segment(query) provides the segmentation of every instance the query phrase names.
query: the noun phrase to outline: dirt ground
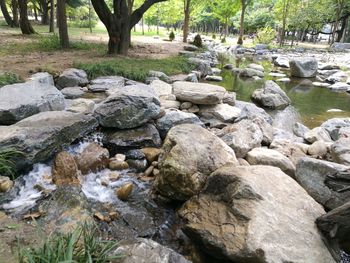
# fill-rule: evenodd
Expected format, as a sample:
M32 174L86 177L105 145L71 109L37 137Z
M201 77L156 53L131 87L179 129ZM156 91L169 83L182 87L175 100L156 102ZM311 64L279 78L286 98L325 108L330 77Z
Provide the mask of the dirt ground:
M106 54L107 44L108 39L107 36L87 36L79 40L85 41L103 43L104 50L72 50L64 51L60 50L52 52L35 52L24 54L12 54L0 55L0 71L7 72L12 72L19 75L24 79L33 73L39 71L60 72L67 68L72 67L74 63L79 62L83 62L83 63L117 59L119 56L110 56ZM176 55L183 49L183 43L178 41L170 42L151 37L139 36L132 37L132 47L129 51L128 57L141 58L155 58L157 59L164 58ZM22 35L5 32L0 32L0 46L11 45L17 43L28 43L34 40L30 38Z

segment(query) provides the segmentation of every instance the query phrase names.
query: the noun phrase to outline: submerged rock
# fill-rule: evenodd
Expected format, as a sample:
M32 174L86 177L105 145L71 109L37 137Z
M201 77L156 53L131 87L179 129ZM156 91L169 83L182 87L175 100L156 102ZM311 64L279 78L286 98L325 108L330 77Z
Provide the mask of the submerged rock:
M183 124L175 127L170 130L164 143L162 148L163 152L159 158L160 175L156 179L154 184L157 191L162 195L175 200L186 200L200 191L204 185L209 174L220 167L228 163L234 164L238 164L234 151L227 146L223 141L205 129L199 126L191 124Z
M21 121L14 125L0 128L0 149L12 148L24 153L16 157L13 161L15 162L17 171L29 170L33 164L46 161L53 157L60 149L69 145L76 140L93 131L98 125L96 119L91 116L59 111L51 111L37 114Z
M160 112L160 102L158 97L153 88L146 85L132 85L125 89L119 89L111 95L109 97L96 107L94 114L98 120L101 126L122 129L128 129L140 126L157 117Z
M325 245L321 236L314 223L317 217L324 213L323 208L318 204L291 178L277 168L269 166L243 166L239 167L225 166L211 174L202 193L186 202L178 213L185 221L184 232L193 240L207 253L218 259L236 262L316 262L329 263L335 261Z

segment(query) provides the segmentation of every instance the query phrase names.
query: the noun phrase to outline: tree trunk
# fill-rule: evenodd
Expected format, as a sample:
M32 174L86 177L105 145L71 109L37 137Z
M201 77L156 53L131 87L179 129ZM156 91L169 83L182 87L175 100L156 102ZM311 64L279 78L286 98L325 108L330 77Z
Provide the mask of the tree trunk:
M33 4L34 15L35 21L39 21L38 20L37 8L35 4Z
M5 20L8 26L12 27L16 26L14 24L14 22L9 13L7 9L7 7L5 1L6 0L0 0L0 7L3 14Z
M20 12L20 27L23 35L24 34L34 34L35 32L30 23L28 19L27 8L27 0L18 0L18 4Z
M42 24L44 25L48 25L49 23L49 6L48 4L50 0L40 0L39 2L42 14L41 21Z
M143 22L141 22L142 30L142 35L145 35L144 26L144 19L143 16L141 21Z
M338 33L336 42L344 42L345 34L347 26L348 17L343 17L341 23L341 28Z
M57 3L57 9L59 29L59 36L62 49L63 48L69 48L69 40L67 24L66 9L66 5L65 7L66 0L58 0Z
M18 4L17 0L12 0L11 3L12 7L13 19L14 26L17 27L19 26L19 19L18 8Z
M184 18L183 35L183 42L186 43L187 41L189 29L190 11L190 4L191 0L184 0Z
M242 9L241 9L240 26L240 30L239 37L237 43L237 44L242 45L243 43L244 27L244 18L246 6L246 0L241 0Z
M54 21L55 7L54 0L50 0L50 23L49 32L54 33L54 28L55 26Z

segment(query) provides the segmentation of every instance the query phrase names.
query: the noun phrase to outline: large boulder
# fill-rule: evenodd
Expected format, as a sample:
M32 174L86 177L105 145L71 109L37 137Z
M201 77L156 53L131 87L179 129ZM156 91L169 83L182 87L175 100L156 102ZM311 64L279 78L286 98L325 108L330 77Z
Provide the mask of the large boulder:
M155 126L151 124L146 124L146 125L134 129L120 130L117 131L113 130L108 130L104 132L103 143L114 153L124 150L139 148L148 147L160 147L162 143L159 133Z
M118 89L123 88L125 85L125 78L124 78L120 76L102 76L104 77L99 77L91 81L90 86L89 84L88 89L92 92L99 92L114 91Z
M350 191L341 191L348 186L350 178L349 167L331 162L305 157L300 159L296 167L296 178L300 185L305 188L308 193L318 202L328 209L333 209L341 205L350 200Z
M288 68L290 67L289 63L289 59L286 57L282 56L278 56L274 61L274 65L279 67Z
M264 137L262 131L258 125L248 120L245 119L241 121L228 126L222 129L221 131L217 132L217 136L218 136L229 146L233 149L235 153L238 158L244 158L249 151L254 148L260 147Z
M201 59L199 58L190 57L188 61L195 65L197 71L198 70L200 72L202 77L204 77L208 75L212 75L212 69L210 63L210 61Z
M314 58L295 58L291 60L290 59L289 65L290 63L290 68L291 76L303 78L311 78L316 76L317 74L318 64L316 59Z
M198 125L188 124L183 124L174 127L169 131L162 148L163 152L159 158L160 175L155 179L155 188L164 196L174 200L179 200L183 201L188 199L194 195L199 193L211 172L226 164L237 164L237 160L234 151L230 148L221 140L213 134Z
M317 141L321 140L325 142L332 142L332 140L329 134L324 127L315 127L315 128L304 133L304 139L311 144Z
M339 136L338 135L339 131L341 128L350 127L350 118L332 118L322 123L321 126L323 128L328 132L333 140L337 140Z
M103 147L96 143L90 143L84 148L82 152L75 157L76 162L78 167L82 174L87 174L90 172L96 172L103 169L107 167L109 163L109 153L107 149Z
M33 79L24 83L15 84L3 86L0 90L0 125L9 125L40 112L51 111L57 111L64 110L65 104L64 96L62 94L53 84L52 76L47 76L46 79L34 77Z
M281 153L276 150L264 148L254 148L254 149L248 152L246 158L247 161L252 165L268 165L277 167L287 174L293 177L295 176L295 166L290 159L289 159Z
M170 249L150 239L139 238L135 241L122 242L118 247L112 254L119 255L123 255L119 263L191 263L181 255Z
M111 127L121 129L128 129L140 126L157 117L160 112L160 100L152 87L145 85L133 85L123 89L119 89L111 95L109 97L96 107L94 114L102 127Z
M222 87L214 85L203 83L197 83L178 81L173 84L173 91L177 99L178 100L191 102L195 104L199 104L210 105L222 103L225 93L226 95L226 90Z
M202 193L186 202L178 213L185 221L184 231L192 239L206 252L219 259L235 262L313 262L326 263L335 262L327 248L314 222L324 212L323 208L308 195L294 180L277 168L269 166L225 166L211 174Z
M241 110L238 108L224 103L222 104L212 105L208 105L200 106L200 110L199 110L198 114L200 118L204 123L208 123L213 126L217 124L224 123L228 123L232 122L240 116Z
M161 80L153 80L150 84L150 86L154 89L156 93L159 97L164 96L171 94L172 94L172 85L169 84Z
M72 68L71 68L64 70L60 76L58 78L56 82L58 88L62 89L66 87L85 86L89 83L86 72L84 70Z
M241 113L238 119L239 120L244 119L248 119L252 120L256 118L262 119L263 121L268 123L271 124L273 123L273 120L271 116L263 109L257 106L253 103L246 102L242 101L236 101L236 102L235 106L240 109L241 109Z
M17 171L26 170L30 169L32 165L39 162L43 162L49 159L62 148L68 146L73 142L94 130L98 125L96 119L91 116L62 111L52 111L48 112L43 112L30 117L10 126L2 126L0 129L0 149L12 148L24 153L16 157L15 162Z
M177 125L184 124L195 124L200 126L204 126L204 125L201 121L195 114L183 112L179 110L170 110L166 112L166 113L163 117L159 118L156 122L156 126L160 134L161 138L165 138L169 130L173 127Z
M332 144L330 152L332 157L332 160L337 163L346 165L350 166L350 138L341 138L336 141L336 142Z
M282 109L290 105L291 101L284 91L274 82L272 81L266 81L264 88L255 90L252 95L252 100L258 104L264 107L272 109Z

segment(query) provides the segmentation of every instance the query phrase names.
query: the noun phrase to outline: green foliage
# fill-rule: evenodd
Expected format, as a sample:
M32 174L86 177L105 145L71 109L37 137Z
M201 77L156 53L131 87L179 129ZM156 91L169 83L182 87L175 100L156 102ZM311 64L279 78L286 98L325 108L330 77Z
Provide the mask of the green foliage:
M216 35L214 33L212 36L213 41L214 40L216 39Z
M221 43L226 43L226 38L224 36L221 40Z
M95 78L99 76L119 75L132 80L144 82L148 76L149 71L152 70L161 71L168 75L173 75L183 73L188 73L196 67L191 63L184 57L176 56L178 57L174 57L162 59L139 59L123 58L119 58L112 60L89 64L78 63L74 66L86 71L90 79L91 78Z
M169 35L169 40L172 41L175 39L175 35L173 31L171 31Z
M256 39L259 44L271 44L275 38L276 37L276 33L274 29L268 26L258 31Z
M11 178L15 178L15 162L12 160L15 158L23 154L23 153L17 150L13 149L9 148L11 149L4 149L0 150L0 174L6 176L10 176Z
M18 75L13 73L6 73L6 72L2 74L0 72L0 87L4 87L3 86L16 83L21 82L21 81Z
M115 250L118 244L114 241L108 241L100 240L96 235L96 228L86 224L67 234L58 234L55 236L49 236L42 246L38 248L22 249L20 253L19 263L74 263L106 263L123 257L120 255L110 256L110 253Z
M198 47L200 47L198 48L202 47L202 39L200 35L198 34L197 34L194 39L193 44Z
M77 8L68 7L67 10L67 14L69 18L68 25L72 27L85 28L89 28L90 26L89 15L91 15L91 27L95 27L96 26L98 22L98 18L93 8L91 7L90 11L89 9L89 5L85 3L85 5L77 7Z

